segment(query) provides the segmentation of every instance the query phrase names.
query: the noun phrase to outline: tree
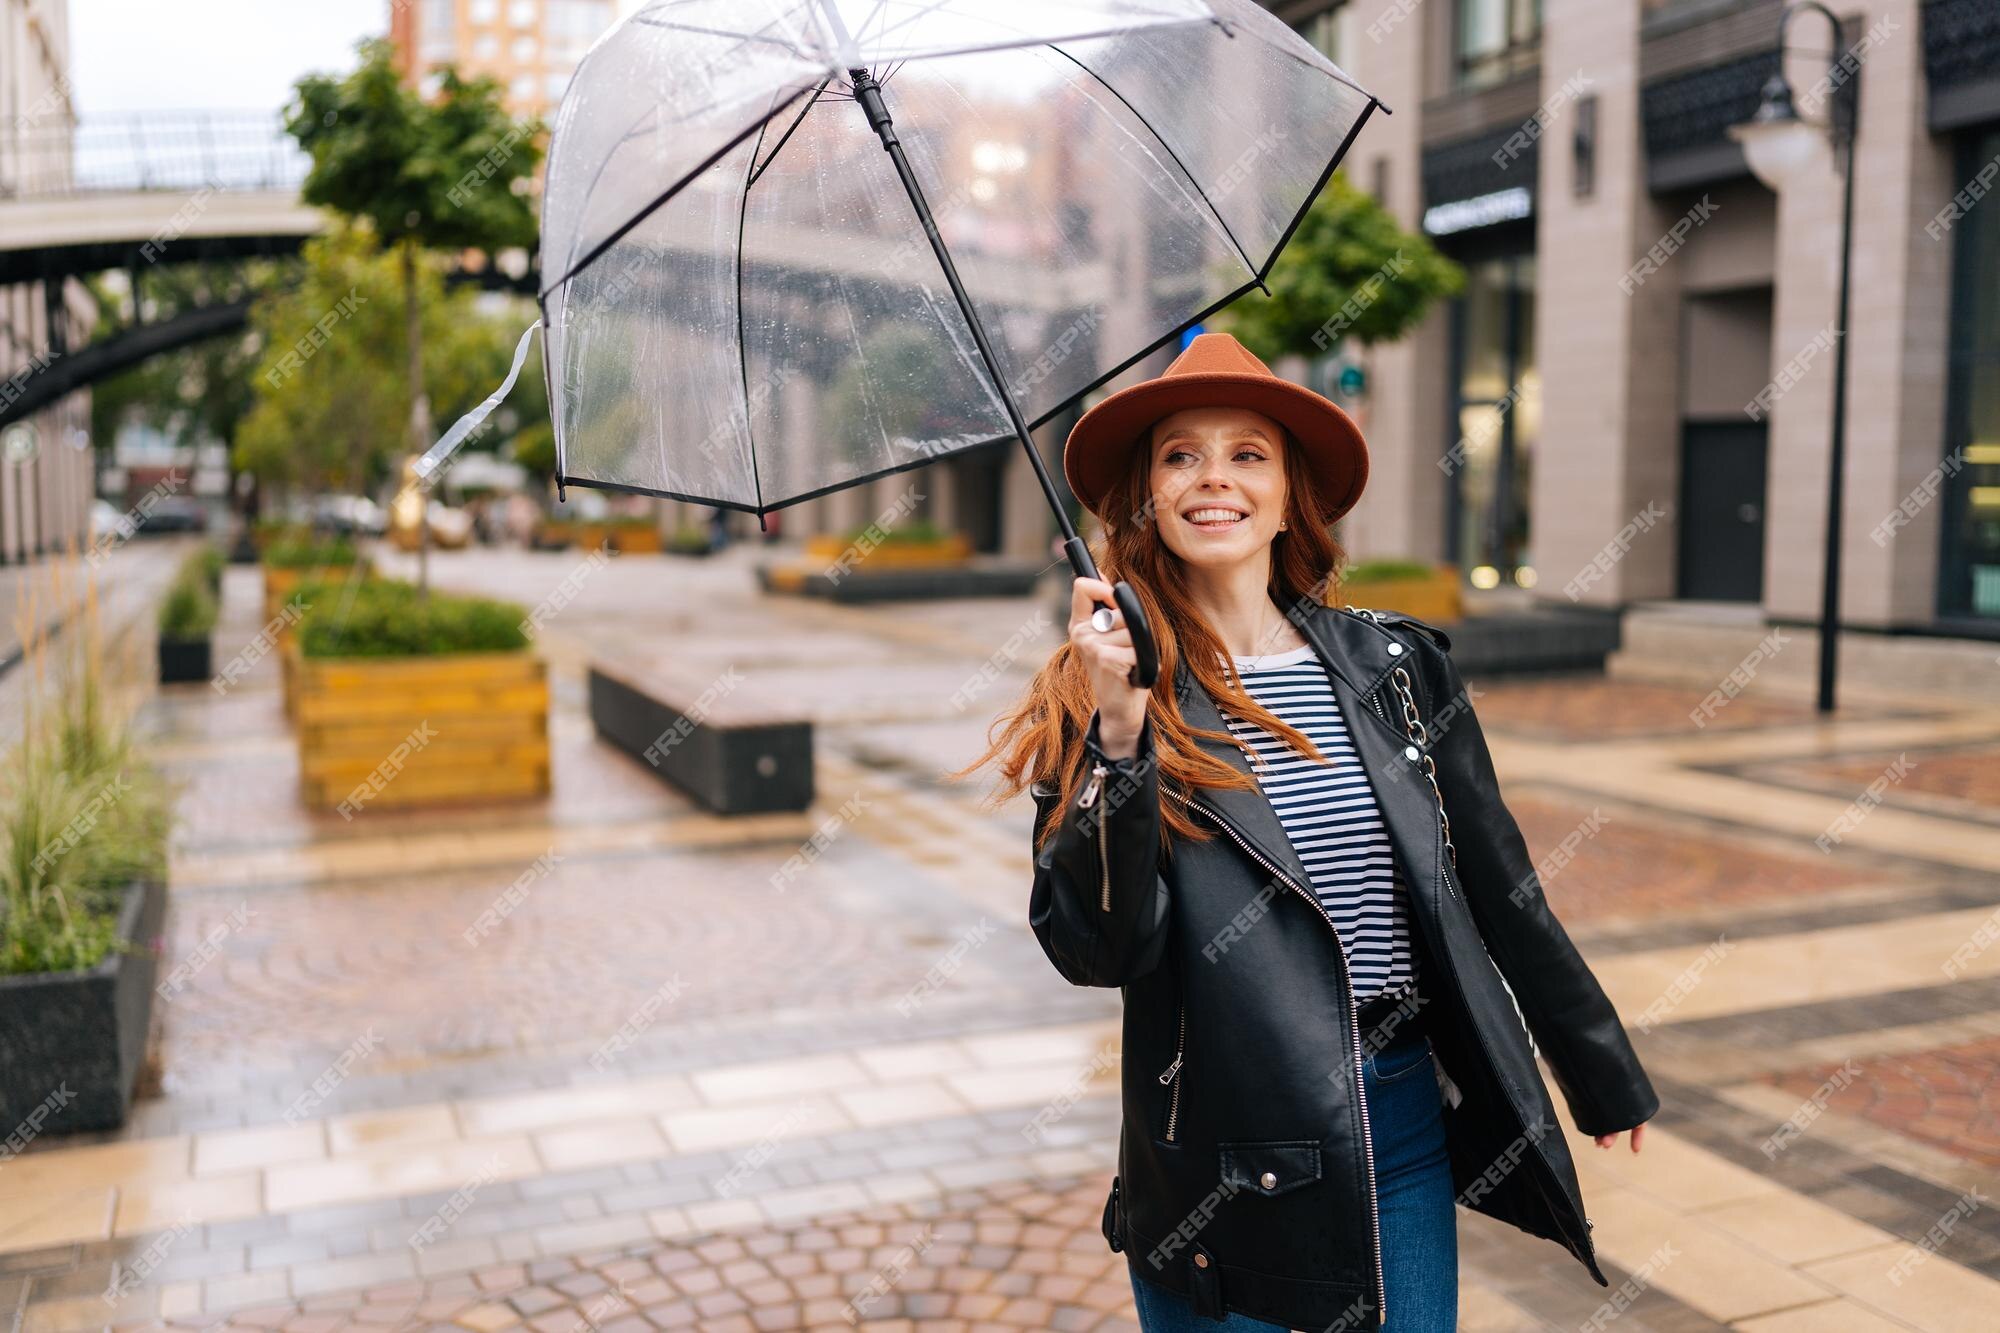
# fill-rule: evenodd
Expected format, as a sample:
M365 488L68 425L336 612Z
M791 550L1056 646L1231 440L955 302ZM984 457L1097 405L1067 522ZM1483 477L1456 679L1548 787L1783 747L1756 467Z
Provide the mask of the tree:
M341 79L317 75L300 80L285 126L313 160L301 192L303 200L370 223L381 244L399 252L404 287L409 449L420 454L432 441L431 407L425 394L423 329L418 299L420 249L493 250L533 245L537 223L526 190L542 155L539 122L515 122L501 103L499 85L491 79L463 80L452 67L443 71L438 98L428 103L400 81L389 42L374 38L359 44L360 67Z
M1312 357L1329 351L1345 336L1366 345L1398 339L1410 330L1435 300L1455 295L1464 287L1463 269L1439 253L1423 235L1404 231L1388 211L1337 171L1309 210L1269 276L1270 297L1247 293L1216 321L1265 361L1291 353Z
M366 226L354 224L305 244L297 284L259 298L250 316L263 355L248 378L255 402L238 429L233 461L269 487L365 494L390 475L411 390L409 360L400 354L407 302L414 299L420 337L431 352L424 360L423 396L455 414L473 407L505 372L513 348L506 321L480 313L485 297L465 288L447 291L437 261L419 256L413 296L405 293L406 271L399 257L385 253Z

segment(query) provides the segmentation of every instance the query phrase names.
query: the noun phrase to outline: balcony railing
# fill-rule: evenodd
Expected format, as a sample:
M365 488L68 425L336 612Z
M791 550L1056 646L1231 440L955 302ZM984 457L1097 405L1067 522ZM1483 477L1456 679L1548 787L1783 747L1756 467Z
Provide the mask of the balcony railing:
M257 112L126 113L67 124L53 118L15 123L0 121L0 199L29 199L112 192L159 191L190 193L211 190L231 192L297 190L310 164L277 117Z

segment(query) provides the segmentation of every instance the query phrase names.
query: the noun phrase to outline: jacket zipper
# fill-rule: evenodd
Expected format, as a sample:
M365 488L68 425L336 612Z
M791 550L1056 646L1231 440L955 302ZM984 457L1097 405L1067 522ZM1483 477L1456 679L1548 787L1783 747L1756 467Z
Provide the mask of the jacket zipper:
M1111 909L1111 884L1108 865L1108 832L1106 827L1109 808L1096 819L1101 876L1100 910L1108 913ZM1078 809L1088 809L1094 806L1101 792L1104 781L1110 770L1103 762L1093 765L1090 781L1078 799Z
M1351 967L1337 927L1317 897L1264 857L1215 810L1170 788L1165 789L1186 805L1207 815L1233 841L1275 877L1302 896L1333 932L1342 962L1342 971L1350 1001L1350 1021L1356 1065L1355 1080L1369 1184L1371 1229L1378 1301L1378 1326L1386 1321L1386 1284L1383 1276L1375 1168L1366 1102L1365 1083L1361 1073L1361 1044L1356 1000L1352 986Z
M1183 993L1177 1005L1177 1045L1173 1061L1159 1077L1159 1082L1163 1085L1171 1084L1170 1102L1164 1137L1167 1142L1174 1142L1175 1138L1182 1081L1179 1077L1183 1069L1186 1038L1185 997Z

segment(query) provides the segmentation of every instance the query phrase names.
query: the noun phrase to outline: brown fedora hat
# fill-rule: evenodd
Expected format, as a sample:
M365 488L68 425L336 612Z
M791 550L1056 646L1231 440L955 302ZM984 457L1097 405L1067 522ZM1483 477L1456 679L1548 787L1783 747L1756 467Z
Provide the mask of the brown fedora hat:
M1323 395L1278 376L1229 333L1207 332L1197 335L1160 376L1115 392L1082 414L1066 441L1062 465L1070 488L1093 514L1124 470L1131 451L1161 418L1188 407L1227 406L1258 411L1288 428L1317 481L1323 504L1323 521L1330 524L1351 509L1364 487L1368 470L1367 446L1349 414Z

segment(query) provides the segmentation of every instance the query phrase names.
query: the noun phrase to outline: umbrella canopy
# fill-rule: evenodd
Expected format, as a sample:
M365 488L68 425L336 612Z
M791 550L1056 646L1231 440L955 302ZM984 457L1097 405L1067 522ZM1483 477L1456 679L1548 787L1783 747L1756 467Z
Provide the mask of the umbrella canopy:
M654 0L612 29L584 57L555 121L544 202L542 311L560 483L688 499L757 513L1018 436L1016 417L1036 426L1219 307L1257 286L1376 102L1280 20L1248 0Z

